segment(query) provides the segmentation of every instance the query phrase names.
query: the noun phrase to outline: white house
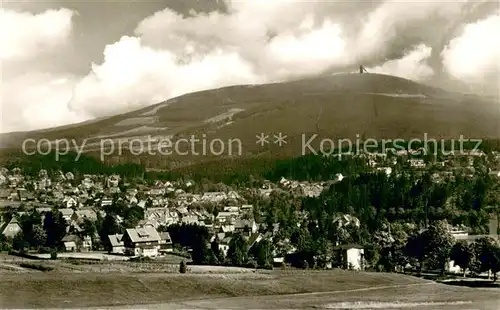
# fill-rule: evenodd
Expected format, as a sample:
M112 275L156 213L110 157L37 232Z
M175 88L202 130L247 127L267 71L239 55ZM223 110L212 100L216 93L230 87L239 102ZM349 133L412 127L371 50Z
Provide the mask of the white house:
M355 244L345 244L347 245L342 245L334 247L334 251L340 251L342 256L343 268L353 270L364 270L364 249L362 246Z
M232 238L229 236L221 240L218 246L220 251L224 253L224 256L227 256L227 251L228 253L230 243Z
M69 222L70 221L71 221L72 216L74 212L74 210L69 208L62 208L64 209L59 209L59 213L60 211L62 215L65 220Z
M110 243L110 247L109 252L113 254L125 254L125 246L123 240L122 241L123 234L116 234L112 235L108 235L108 236Z
M159 253L161 237L160 236L154 227L150 226L139 228L134 228L126 229L126 233L122 237L125 247L125 253L129 255L136 256L156 257Z
M18 233L22 231L21 227L15 217L13 217L7 225L3 228L2 233L5 237L9 237L11 238L15 237Z
M408 161L411 167L416 168L425 168L426 166L425 161L422 159L409 159Z

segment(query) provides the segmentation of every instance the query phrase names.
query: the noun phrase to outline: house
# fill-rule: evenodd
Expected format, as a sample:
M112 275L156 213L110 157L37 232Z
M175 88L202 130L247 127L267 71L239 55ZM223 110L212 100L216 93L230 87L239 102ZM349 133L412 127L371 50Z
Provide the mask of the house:
M140 220L137 225L136 228L140 228L148 226L156 228L159 226L158 222L154 219L148 219L144 220Z
M14 238L18 233L22 231L21 227L18 221L14 216L9 222L2 230L2 235L6 236L4 237Z
M160 235L160 240L159 244L160 248L160 252L172 252L173 250L173 243L171 239L170 234L167 232L162 232L158 235Z
M91 209L80 209L82 210L77 210L72 214L71 219L74 222L79 223L81 223L85 220L83 219L87 219L91 221L96 221L97 219L97 214Z
M63 243L66 251L69 252L87 252L92 250L92 238L89 236L85 236L82 238L75 234L67 234L62 240Z
M257 223L253 220L240 220L236 222L235 227L235 232L237 233L241 233L246 236L249 236L257 232L258 228Z
M227 194L227 198L230 199L238 200L242 198L241 197L236 191L229 191Z
M154 227L147 226L140 228L131 228L127 229L122 239L124 243L125 248L125 252L127 255L138 256L142 256L153 257L157 256L160 246L160 236Z
M82 242L81 249L79 250L84 251L92 251L92 240L91 236L84 236Z
M337 262L342 268L352 270L364 270L364 249L361 245L353 244L345 244L347 245L342 245L334 247L333 249L337 254Z
M221 202L226 199L227 199L227 195L223 192L205 192L202 197L203 202L204 201L207 201L215 203Z
M78 236L74 234L70 234L63 237L62 241L66 252L75 252L80 250L82 246L83 242L83 240Z
M75 242L73 241L63 241L64 248L66 252L76 252L77 246Z
M71 221L71 218L75 210L67 208L62 208L64 209L59 209L59 211L62 215L65 220L67 221Z
M165 213L165 221L164 225L168 226L179 222L179 216L177 212L171 211L169 211Z
M192 224L198 224L199 222L199 217L193 214L186 214L188 215L183 215L181 220L183 224L191 225Z
M239 213L240 209L239 207L235 206L227 206L223 208L223 211L228 212L232 212Z
M111 194L117 194L121 193L121 191L119 187L111 187L110 189L109 187L108 193Z
M229 236L224 238L220 241L220 242L218 246L220 251L225 254L223 255L226 256L227 256L227 251L228 253L230 243L232 238Z
M115 234L113 235L108 235L109 240L110 244L109 253L116 254L125 254L125 246L123 240L122 241L123 234Z
M137 195L138 191L136 188L131 188L126 190L126 195L130 197L135 197Z
M219 231L223 233L231 233L235 231L235 225L229 224L222 224L220 227Z
M106 181L106 185L108 188L117 187L119 183L120 179L121 178L117 175L111 175Z
M252 212L253 210L253 205L249 204L245 204L241 206L240 209L243 212Z
M240 212L232 212L222 211L224 212L219 212L216 218L216 220L220 222L224 222L230 220L230 219L238 217L239 213Z
M32 201L36 198L34 193L23 188L22 189L18 189L18 196L21 201Z
M47 213L52 211L52 208L48 207L38 207L35 209L38 213L42 214Z
M148 194L151 196L161 196L165 194L165 189L161 188L153 188L155 189L151 189Z
M410 167L417 168L425 168L426 166L425 161L422 159L409 159L408 161L410 165Z
M106 197L101 199L101 207L110 206L113 204L113 200L110 198L109 198Z
M64 205L65 203L66 208L70 208L78 206L78 203L76 199L72 197L65 197L63 201Z

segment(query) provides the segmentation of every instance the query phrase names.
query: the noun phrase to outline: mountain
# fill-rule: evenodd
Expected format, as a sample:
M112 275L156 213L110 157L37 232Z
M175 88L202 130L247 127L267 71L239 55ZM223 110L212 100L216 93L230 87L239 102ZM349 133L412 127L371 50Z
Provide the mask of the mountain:
M319 148L320 138L329 138L336 143L338 139L377 139L423 139L426 133L428 138L445 139L459 139L462 134L466 138L500 138L500 103L489 98L481 98L477 96L450 92L393 76L366 73L362 74L340 74L272 84L233 86L187 94L149 107L123 114L77 124L36 131L0 134L3 149L19 149L23 141L29 138L39 140L74 139L79 145L85 140L85 150L89 152L99 152L101 140L108 151L112 140L117 144L120 139L127 142L122 144L123 151L130 146L139 154L140 140L144 149L149 135L153 140L168 139L173 142L193 135L207 142L207 146L216 138L221 139L226 149L221 156L228 155L228 146L233 138L233 156L239 147L234 139L241 141L242 156L269 154L276 156L299 155L302 151L303 140L309 140L313 134L319 134L312 144ZM177 153L189 151L189 155L162 155L163 161L191 162L218 157L193 155L189 143L183 143ZM256 144L256 136L261 133L271 134L265 146ZM279 133L286 135L286 143L280 147L274 143L273 135ZM198 142L196 152L202 153L202 143ZM143 149L140 157L152 157ZM157 151L156 142L152 142L150 147ZM112 154L118 156L118 144Z

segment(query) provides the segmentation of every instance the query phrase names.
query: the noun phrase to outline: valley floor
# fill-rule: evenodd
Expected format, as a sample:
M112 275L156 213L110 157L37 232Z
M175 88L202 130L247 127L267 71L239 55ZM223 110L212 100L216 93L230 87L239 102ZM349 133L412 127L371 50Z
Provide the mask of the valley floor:
M497 309L500 302L500 290L473 289L449 286L398 274L352 272L339 270L323 271L276 270L267 272L243 273L178 274L172 273L75 273L53 272L2 273L0 284L0 308L59 308L108 307L119 309L126 307L136 308L173 309L185 308L196 309L300 308L361 309L395 309L399 307L407 309L447 309L465 307L469 309Z

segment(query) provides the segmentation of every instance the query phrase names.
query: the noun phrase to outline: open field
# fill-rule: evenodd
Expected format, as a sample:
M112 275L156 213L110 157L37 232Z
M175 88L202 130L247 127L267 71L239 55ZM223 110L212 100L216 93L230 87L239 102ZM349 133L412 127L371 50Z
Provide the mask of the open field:
M497 309L500 302L500 289L489 289L471 288L447 285L404 275L394 274L352 272L341 270L320 271L284 270L264 271L245 268L189 265L187 274L178 274L178 263L182 258L171 254L157 260L141 262L78 259L36 260L7 255L0 255L0 308L103 307L114 307L118 309L126 307L162 309L220 309L277 308L369 309ZM44 272L24 266L39 265L52 268Z
M35 265L39 265L51 268L53 272L69 273L67 272L82 273L94 272L99 273L112 273L116 272L125 273L178 273L180 262L184 260L189 263L190 260L176 255L168 254L149 261L135 262L137 261L129 261L127 257L97 253L60 253L57 260L46 259L47 253L34 255L45 259L34 259L2 254L0 254L0 275L5 273L32 272L40 272L34 269L24 268L21 264L25 263ZM222 266L210 266L188 265L188 272L198 274L223 274L252 273L256 270L245 268Z
M415 284L432 282L395 274L371 273L360 273L337 270L330 271L279 271L248 273L219 274L131 273L98 273L94 272L84 273L55 272L3 273L0 285L0 308L98 307L149 304L175 303L196 300L230 297L290 294L357 289ZM197 306L185 305L189 308Z
M332 292L266 296L228 298L150 305L147 309L273 309L387 309L444 310L448 309L471 310L475 309L482 310L498 310L500 303L500 291L453 287L435 283L423 283L419 284L399 285L350 290L346 289Z

